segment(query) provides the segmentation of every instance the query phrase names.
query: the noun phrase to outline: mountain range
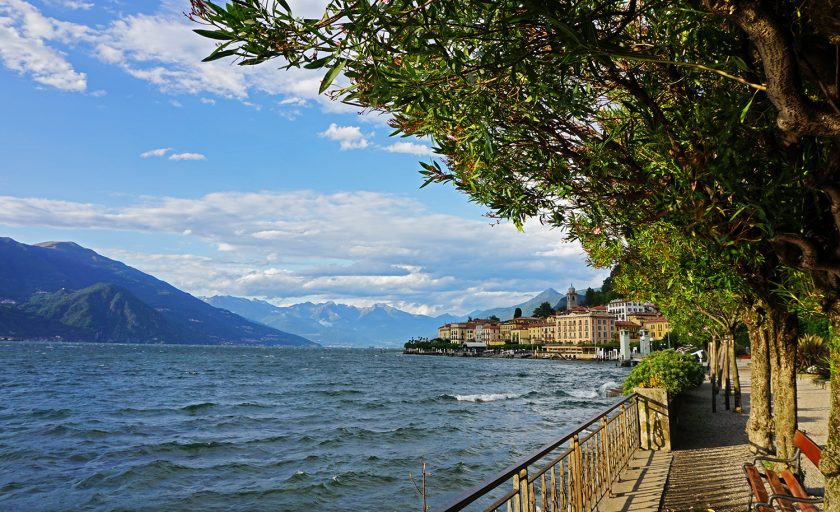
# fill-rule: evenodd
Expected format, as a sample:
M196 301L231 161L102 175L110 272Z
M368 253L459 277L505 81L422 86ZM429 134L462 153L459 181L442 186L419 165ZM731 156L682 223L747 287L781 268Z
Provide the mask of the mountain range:
M216 308L152 276L71 242L49 242L33 245L22 244L10 238L0 238L0 336L21 339L54 339L107 342L286 345L293 346L317 346L306 338L250 321L229 311Z
M438 326L465 318L451 315L431 316L413 314L382 304L363 308L330 302L316 304L307 302L285 307L278 307L264 301L228 296L216 296L204 299L211 305L229 310L251 320L283 330L296 333L322 344L336 346L402 346L410 337L436 337Z
M503 321L512 319L517 308L520 308L523 316L528 316L532 315L533 311L544 302L548 302L556 310L565 309L567 302L567 298L566 294L562 294L552 288L548 288L539 294L525 302L513 306L482 310L473 311L469 316L473 318L488 318L493 315ZM582 304L584 300L584 296L576 292L578 304Z

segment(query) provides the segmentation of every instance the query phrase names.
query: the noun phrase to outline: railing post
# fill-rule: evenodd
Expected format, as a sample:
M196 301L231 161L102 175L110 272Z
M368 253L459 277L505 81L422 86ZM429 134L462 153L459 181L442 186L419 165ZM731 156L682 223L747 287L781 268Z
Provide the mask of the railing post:
M600 458L602 470L601 477L601 484L610 487L612 482L610 466L611 460L611 455L608 431L608 424L606 416L601 416L601 454Z
M572 438L572 448L570 469L572 480L573 504L572 508L574 512L583 512L582 477L582 454L578 434L574 434Z
M532 512L530 505L529 489L530 487L528 473L527 468L522 468L519 473L519 483L520 495L522 510L525 512Z
M517 491L517 495L513 499L513 512L522 512L521 505L521 497L520 474L518 473L513 475L513 490Z

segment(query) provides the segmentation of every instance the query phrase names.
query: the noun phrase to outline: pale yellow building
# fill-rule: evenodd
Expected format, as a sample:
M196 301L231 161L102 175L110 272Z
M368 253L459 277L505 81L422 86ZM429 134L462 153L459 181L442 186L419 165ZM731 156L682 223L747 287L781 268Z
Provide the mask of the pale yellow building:
M464 322L462 323L455 323L449 324L450 328L450 334L448 339L454 343L463 343L467 341L468 324Z
M511 343L516 344L531 344L530 335L530 329L527 325L523 325L517 326L511 330Z
M445 324L445 325L438 328L438 338L445 340L449 340L450 338L450 333L451 329L450 324Z
M651 339L660 340L666 337L667 333L670 332L670 326L665 316L658 316L648 319L644 324L644 328L648 330Z
M601 309L576 308L571 311L554 316L555 326L555 343L563 345L574 344L605 344L611 342L616 321L614 316Z

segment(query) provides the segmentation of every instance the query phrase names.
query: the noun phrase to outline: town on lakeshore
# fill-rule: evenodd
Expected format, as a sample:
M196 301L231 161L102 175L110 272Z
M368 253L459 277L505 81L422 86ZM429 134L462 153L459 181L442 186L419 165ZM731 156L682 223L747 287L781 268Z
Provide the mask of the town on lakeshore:
M566 295L566 310L555 312L544 304L533 312L533 316L519 316L503 321L495 317L448 323L438 327L437 344L406 343L406 350L410 353L477 353L514 346L521 350L527 350L542 357L578 359L618 359L620 337L625 336L634 344L643 344L666 339L670 332L670 324L654 304L617 298L604 305L589 306L579 305L576 290L572 285Z

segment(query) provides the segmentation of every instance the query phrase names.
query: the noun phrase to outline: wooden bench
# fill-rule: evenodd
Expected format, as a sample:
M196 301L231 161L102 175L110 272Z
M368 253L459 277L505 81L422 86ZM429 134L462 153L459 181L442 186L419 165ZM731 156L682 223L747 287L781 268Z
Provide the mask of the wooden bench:
M757 462L764 461L784 463L795 468L796 475L801 475L800 460L800 454L804 453L818 468L822 449L801 431L797 430L794 436L795 453L789 460L763 456L756 457L752 464L744 464L743 468L752 491L750 499L750 510L758 512L774 512L778 511L789 512L820 512L815 504L822 503L823 497L810 497L804 489L793 472L787 468L779 473L765 468L763 475L758 469ZM768 492L762 479L766 480L770 490Z

